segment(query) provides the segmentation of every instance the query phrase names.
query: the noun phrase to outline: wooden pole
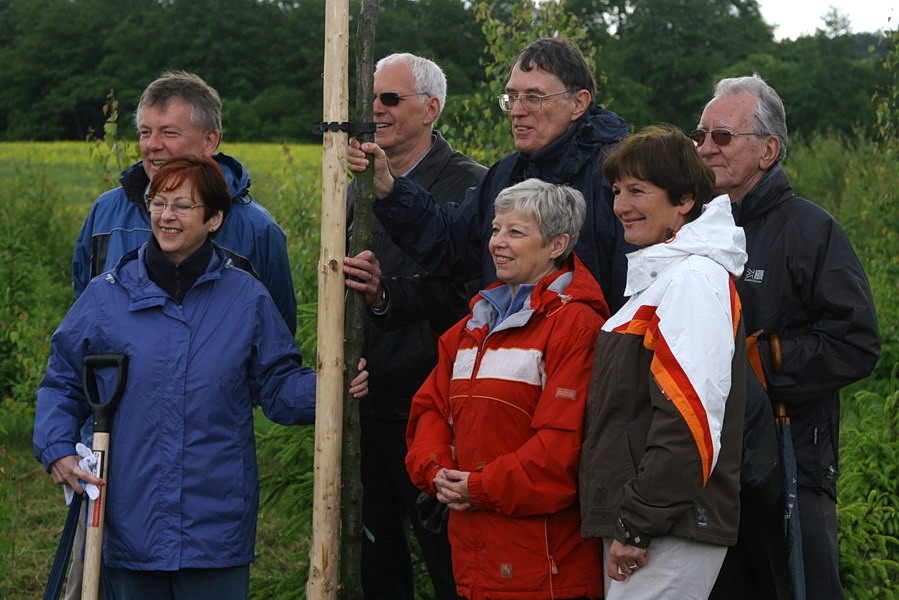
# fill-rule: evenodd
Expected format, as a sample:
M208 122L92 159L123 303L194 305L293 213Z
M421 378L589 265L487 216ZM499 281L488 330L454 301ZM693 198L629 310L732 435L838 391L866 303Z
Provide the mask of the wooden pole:
M345 394L343 425L342 488L340 571L339 600L359 600L363 598L361 571L361 557L363 538L361 464L361 428L358 400ZM373 47L380 0L363 0L356 30L356 121L373 122ZM353 233L349 255L353 256L371 247L374 197L373 180L373 168L370 163L368 170L354 176ZM345 353L350 367L357 363L362 351L367 310L362 293L353 291L347 295L346 333ZM346 373L344 385L347 390L356 370L349 368ZM373 141L373 135L356 136L362 141Z
M343 346L344 294L343 259L345 254L346 209L345 205L347 178L346 158L347 134L341 131L324 131L323 136L321 238L318 293L317 396L315 435L312 541L310 552L310 568L305 593L309 600L333 600L337 596L340 534L340 501L344 355ZM348 0L328 0L326 4L325 27L323 122L347 122L348 102Z

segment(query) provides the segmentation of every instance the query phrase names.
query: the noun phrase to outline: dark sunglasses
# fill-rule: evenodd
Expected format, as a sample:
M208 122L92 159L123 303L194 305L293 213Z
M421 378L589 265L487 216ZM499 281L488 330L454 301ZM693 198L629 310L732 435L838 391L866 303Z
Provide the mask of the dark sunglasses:
M712 139L717 146L725 146L730 144L734 136L745 136L749 135L758 136L766 135L764 134L755 132L741 133L737 133L724 129L716 129L709 131L701 129L697 129L689 134L689 138L693 140L697 147L702 146L705 141L708 134L710 134Z
M417 93L401 95L395 92L384 92L386 93L376 94L374 99L379 99L384 106L397 106L403 98L415 96L430 96L430 94L424 93Z

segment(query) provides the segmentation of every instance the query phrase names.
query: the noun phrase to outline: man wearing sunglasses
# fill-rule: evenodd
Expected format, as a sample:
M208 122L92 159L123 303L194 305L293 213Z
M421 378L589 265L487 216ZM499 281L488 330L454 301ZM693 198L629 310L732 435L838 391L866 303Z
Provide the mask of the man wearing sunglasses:
M366 323L363 355L368 357L370 395L360 404L363 523L372 536L364 538L362 550L362 584L366 600L414 600L414 582L407 530L411 522L434 587L436 600L456 600L447 530L435 532L423 527L415 507L419 491L411 482L405 468L405 431L412 397L437 362L436 334L441 333L467 312L468 301L478 290L478 281L466 286L431 277L392 243L379 222L374 218L372 248L346 261L347 286L365 292L368 304L374 309ZM457 199L483 178L487 168L453 149L433 126L445 104L447 83L442 69L431 60L405 53L388 55L377 63L374 76L373 116L377 126L375 142L383 149L392 172L403 175L427 190L439 204ZM348 197L351 217L355 185L350 186Z
M504 91L498 98L500 108L510 115L511 131L516 150L492 166L483 181L446 205L438 205L427 191L395 169L379 144L361 144L352 140L347 156L351 171L363 171L368 163L365 152L374 154L376 203L375 212L390 236L405 252L428 271L460 282L481 276L485 285L496 280L495 266L488 250L494 211L494 200L501 190L529 178L538 178L551 183L566 184L579 190L587 201L587 215L575 252L600 283L609 307L614 311L623 304L627 251L634 248L624 243L621 225L612 213L612 191L602 174L603 151L626 135L626 124L619 116L593 104L597 87L592 72L578 48L566 39L544 38L530 44L519 53Z
M840 388L869 375L879 355L878 331L873 301L865 273L844 230L825 210L795 194L781 165L787 149L787 128L783 103L773 88L756 75L721 80L702 114L697 130L690 135L702 157L716 174L716 193L729 194L736 223L745 229L748 259L744 273L737 283L747 332L754 332L771 402L784 402L791 422L798 473L798 500L807 598L842 599L843 594L839 578L836 503ZM741 523L737 545L729 550L710 599L716 600L788 598L789 582L781 505L764 505L746 489L741 495ZM781 360L775 360L770 340L776 335L780 339Z

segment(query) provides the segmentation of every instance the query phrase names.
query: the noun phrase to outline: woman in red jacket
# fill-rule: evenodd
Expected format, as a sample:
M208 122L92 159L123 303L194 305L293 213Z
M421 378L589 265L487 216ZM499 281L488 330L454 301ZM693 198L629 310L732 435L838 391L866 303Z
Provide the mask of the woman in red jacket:
M473 298L470 315L440 337L439 362L414 398L407 431L409 450L405 463L414 484L450 507L449 529L457 591L467 599L577 599L602 597L600 548L596 540L580 538L577 492L577 471L589 374L598 331L609 314L600 287L572 251L586 214L583 195L570 188L531 179L504 190L496 199L490 248L499 280Z

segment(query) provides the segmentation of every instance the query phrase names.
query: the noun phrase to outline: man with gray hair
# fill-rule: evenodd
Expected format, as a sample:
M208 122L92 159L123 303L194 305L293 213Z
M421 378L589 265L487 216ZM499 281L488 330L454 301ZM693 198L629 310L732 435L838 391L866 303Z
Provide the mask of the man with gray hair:
M393 244L375 217L371 249L345 261L348 287L365 292L367 304L373 309L366 322L363 354L368 360L370 394L360 403L363 500L363 523L370 534L362 543L362 584L366 600L414 600L413 574L407 529L412 525L430 575L437 600L457 599L446 530L437 532L424 528L415 507L420 491L411 483L405 468L406 428L412 397L437 362L436 337L468 312L468 300L477 292L480 280L463 285L430 276ZM388 55L377 63L374 76L373 116L377 126L375 141L385 151L391 172L406 176L430 192L438 203L456 200L482 179L487 169L452 148L433 126L444 107L447 79L438 65L425 58L405 53ZM350 185L348 206L352 207L356 183Z
M697 130L690 134L701 156L716 175L716 194L729 194L736 224L745 229L748 257L743 276L737 282L746 329L757 344L761 367L771 401L784 403L791 422L798 473L798 498L807 598L843 599L839 576L836 501L840 389L870 374L880 353L875 309L867 278L844 230L828 212L795 194L781 165L787 150L787 130L784 106L778 94L758 75L720 80L703 112ZM741 519L738 542L729 550L710 599L787 599L789 587L782 507L762 504L745 491L741 496Z
M121 186L101 194L92 205L75 245L72 272L75 294L80 295L91 278L114 267L121 257L140 246L151 237L150 221L144 199L150 181L165 161L182 156L212 156L219 164L227 180L232 197L231 211L215 241L228 252L236 265L255 274L268 290L291 332L296 330L296 302L288 259L285 234L266 209L249 196L250 177L246 169L235 158L217 151L222 138L221 103L218 92L197 75L183 71L165 72L148 85L141 96L135 116L142 160L121 173Z

